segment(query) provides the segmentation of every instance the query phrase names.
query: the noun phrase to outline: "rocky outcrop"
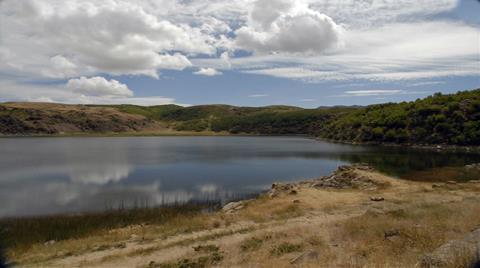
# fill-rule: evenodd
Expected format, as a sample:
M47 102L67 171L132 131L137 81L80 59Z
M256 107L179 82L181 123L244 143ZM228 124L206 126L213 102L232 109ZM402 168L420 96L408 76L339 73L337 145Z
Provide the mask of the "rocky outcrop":
M268 194L271 198L278 196L282 194L286 194L295 195L298 193L298 185L294 183L276 183L272 184L272 187Z
M316 188L329 188L342 189L357 188L361 189L370 188L374 188L378 186L376 182L367 177L360 174L356 171L375 171L372 167L362 164L347 166L342 166L337 169L332 175L320 178L315 181L312 186Z
M298 189L302 187L313 188L349 189L375 189L384 185L382 183L373 180L367 176L363 175L361 171L366 171L371 172L375 169L365 164L357 164L349 166L341 166L331 175L308 181L305 181L297 183L273 183L271 189L267 194L272 198L282 195L295 195L298 193ZM382 199L377 201L383 201Z
M480 229L477 229L462 239L451 241L443 245L430 254L424 256L421 260L420 267L430 268L453 267L480 267Z

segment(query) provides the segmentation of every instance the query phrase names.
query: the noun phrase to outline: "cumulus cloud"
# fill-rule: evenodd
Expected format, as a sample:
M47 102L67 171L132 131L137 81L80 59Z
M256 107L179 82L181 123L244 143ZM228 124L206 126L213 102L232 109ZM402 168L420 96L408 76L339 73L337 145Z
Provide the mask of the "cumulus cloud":
M79 93L88 96L93 96L100 97L98 96L109 97L130 97L134 95L132 91L125 85L116 80L107 80L102 77L93 77L91 78L81 77L77 79L71 79L67 82L66 87L76 93Z
M299 1L275 0L258 0L255 4L251 13L248 25L241 28L236 31L236 45L240 48L257 52L258 53L277 53L281 52L290 53L321 53L328 49L336 46L340 44L343 28L338 25L328 16L317 11L311 9L306 5Z
M197 71L193 73L197 75L208 76L215 76L222 75L222 72L219 71L213 68L201 68Z
M203 33L200 28L191 27L187 24L175 23L150 13L144 6L128 1L75 1L71 0L59 1L34 1L30 0L20 1L7 0L2 2L0 35L2 36L1 45L8 53L8 60L3 67L43 77L58 78L93 74L102 72L116 75L129 74L138 74L157 77L157 70L162 69L181 70L191 65L187 55L204 54L212 54L216 52L215 42L219 38ZM215 30L220 26L214 26Z
M184 106L188 106L188 104L177 103L175 99L161 96L138 97L116 96L88 96L75 91L68 88L64 85L57 86L53 85L48 86L44 85L27 84L9 81L7 80L4 81L0 80L0 102L15 101L42 102L51 102L71 104L128 104L148 106L171 104L175 104Z
M17 79L16 88L25 88L21 80L42 80L56 84L80 77L143 75L158 79L163 70L186 70L201 75L217 75L226 70L298 80L311 83L327 81L363 80L359 82L411 80L420 83L443 77L480 75L478 64L478 25L465 24L459 19L445 19L444 14L454 9L460 0L340 0L336 1L314 0L217 0L213 1L195 0L139 0L135 1L123 0L96 1L92 0L2 0L0 4L0 75ZM12 90L2 90L2 99L11 99L80 102L134 102L163 103L175 100L155 96L151 102L144 98L135 98L126 89L103 93L96 91L73 92L69 87L49 88L36 86L36 90L20 90L18 94Z

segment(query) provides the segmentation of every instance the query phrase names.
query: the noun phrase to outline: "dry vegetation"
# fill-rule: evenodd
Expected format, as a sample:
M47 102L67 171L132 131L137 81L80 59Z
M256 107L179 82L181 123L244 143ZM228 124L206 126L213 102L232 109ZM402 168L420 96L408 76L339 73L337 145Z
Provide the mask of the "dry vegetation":
M38 243L25 250L11 249L7 254L21 266L66 267L86 266L92 267L286 267L416 267L424 255L431 252L449 240L457 239L480 227L480 183L463 183L437 184L402 181L390 178L371 170L356 169L348 171L373 183L376 187L338 189L311 187L312 183L300 183L292 186L294 191L279 192L271 196L267 195L242 203L238 209L207 214L179 216L159 224L135 225L97 233L97 235L59 241L50 244ZM458 256L457 260L451 263L450 267L463 267L466 256ZM371 201L372 196L383 197L384 201Z

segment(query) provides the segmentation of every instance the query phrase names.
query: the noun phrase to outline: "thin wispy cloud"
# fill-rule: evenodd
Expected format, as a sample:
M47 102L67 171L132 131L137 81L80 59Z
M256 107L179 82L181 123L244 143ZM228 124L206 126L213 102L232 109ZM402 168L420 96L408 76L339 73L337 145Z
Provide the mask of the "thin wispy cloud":
M270 95L264 94L251 94L253 95L248 95L249 98L262 98L267 97Z
M353 90L351 91L345 91L343 95L342 96L358 97L379 96L377 99L383 98L384 96L399 95L410 95L423 94L427 94L431 92L423 91L416 91L394 90Z
M414 87L420 87L424 86L441 85L446 83L443 81L424 81L426 82L422 82L412 83L407 86Z
M365 96L387 95L398 94L399 94L405 91L399 90L357 90L353 91L349 91L343 92L348 95Z

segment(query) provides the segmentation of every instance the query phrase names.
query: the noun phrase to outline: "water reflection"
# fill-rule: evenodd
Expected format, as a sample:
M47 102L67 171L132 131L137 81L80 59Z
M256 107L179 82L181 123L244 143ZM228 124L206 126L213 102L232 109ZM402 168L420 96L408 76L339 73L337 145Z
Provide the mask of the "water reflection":
M469 163L480 162L480 156L472 154L444 154L423 152L394 148L361 147L326 143L302 138L280 137L163 137L159 138L46 138L0 139L0 217L50 214L55 213L93 211L122 207L154 206L174 202L186 202L192 200L220 200L224 202L265 190L274 182L306 179L329 174L340 165L356 162L367 162L388 173L401 176L413 171L448 165L463 165Z
M73 183L93 184L104 185L110 183L115 183L120 181L128 177L130 173L132 168L126 164L123 166L118 164L114 165L109 164L105 165L97 164L95 163L90 166L86 165L79 166L77 167L73 167L69 175Z

